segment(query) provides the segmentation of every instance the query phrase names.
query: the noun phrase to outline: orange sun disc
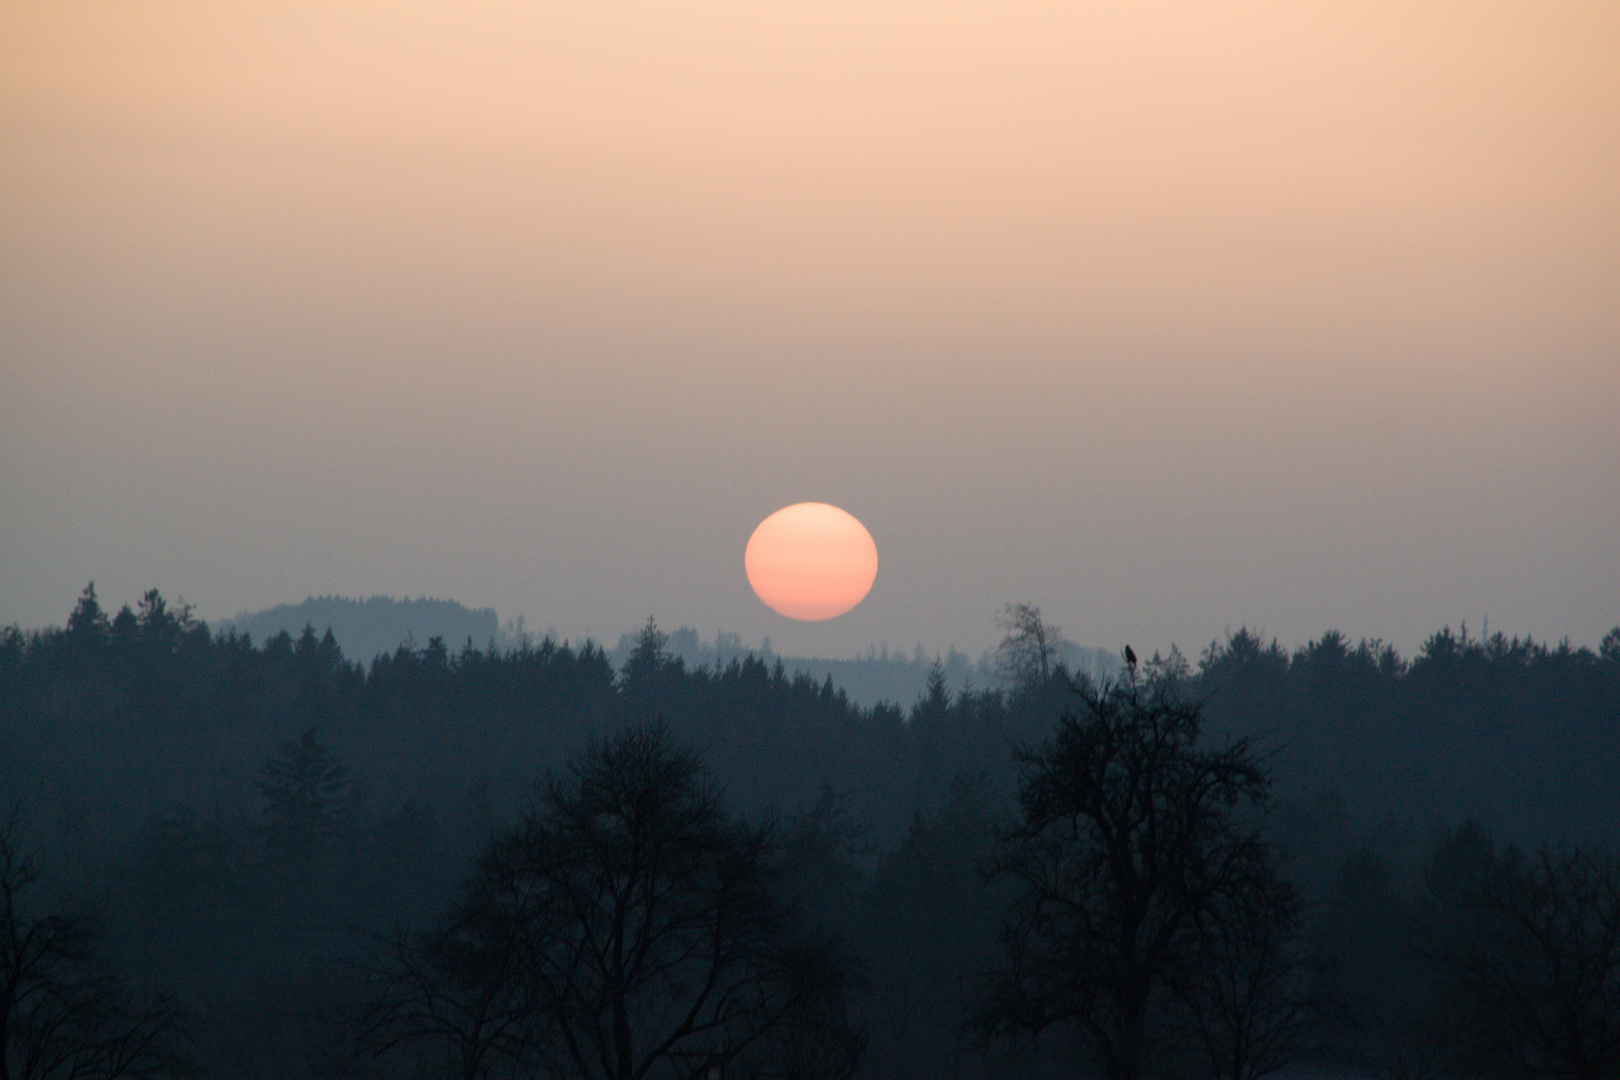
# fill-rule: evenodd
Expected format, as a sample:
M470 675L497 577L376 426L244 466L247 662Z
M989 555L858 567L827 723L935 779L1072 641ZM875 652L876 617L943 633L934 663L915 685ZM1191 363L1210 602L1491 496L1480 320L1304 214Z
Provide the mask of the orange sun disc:
M866 597L874 582L878 565L877 549L869 532L857 519L842 509L823 503L808 502L788 506L767 517L754 531L745 550L745 569L750 585L762 601L775 612L796 620L815 621L828 620L850 611Z

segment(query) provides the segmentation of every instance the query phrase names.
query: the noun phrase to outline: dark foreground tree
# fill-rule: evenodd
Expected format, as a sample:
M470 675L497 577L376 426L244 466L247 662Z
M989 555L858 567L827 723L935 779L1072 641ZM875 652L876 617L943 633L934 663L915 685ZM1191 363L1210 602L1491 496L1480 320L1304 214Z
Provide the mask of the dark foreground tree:
M1544 846L1529 857L1510 847L1500 851L1478 825L1468 823L1441 842L1426 871L1427 884L1441 906L1428 950L1442 975L1436 1033L1457 1075L1488 1077L1552 1077L1581 1080L1620 1076L1620 857L1597 848Z
M1325 1049L1324 1036L1338 1010L1326 994L1316 952L1304 929L1303 906L1291 883L1263 872L1218 896L1214 908L1198 918L1197 949L1189 975L1176 986L1169 1025L1200 1071L1220 1080L1258 1080Z
M992 871L1011 879L1016 892L1005 926L1006 967L988 979L978 1025L983 1037L1014 1041L1052 1031L1074 1037L1090 1061L1112 1079L1138 1080L1148 1067L1147 1049L1162 1042L1167 1030L1150 1030L1150 1017L1170 1016L1175 995L1193 986L1196 964L1211 957L1205 932L1225 913L1237 910L1263 917L1265 909L1248 901L1276 887L1271 857L1256 835L1237 821L1240 809L1265 805L1269 782L1244 741L1214 751L1200 745L1200 708L1180 701L1168 684L1134 683L1078 689L1079 707L1062 715L1053 739L1022 756L1018 822L1004 837Z
M109 1080L167 1075L175 1068L176 1008L167 997L139 1001L97 957L98 925L93 916L31 910L40 876L38 866L23 849L20 811L14 808L0 822L0 1080Z
M694 752L678 747L663 724L633 726L592 749L545 783L539 804L517 827L495 841L463 894L434 933L397 945L379 1005L366 1026L366 1042L376 1049L409 1048L417 1063L434 1054L463 1080L513 1071L603 1080L734 1075L839 1078L852 1072L860 1041L845 1019L850 970L830 943L797 937L777 879L773 834L730 816Z

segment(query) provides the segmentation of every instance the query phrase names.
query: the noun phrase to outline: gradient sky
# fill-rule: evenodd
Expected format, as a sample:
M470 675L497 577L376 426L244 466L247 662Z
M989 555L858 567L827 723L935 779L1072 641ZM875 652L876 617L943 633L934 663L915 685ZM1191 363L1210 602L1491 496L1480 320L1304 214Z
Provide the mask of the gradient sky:
M645 619L737 632L794 654L847 655L868 645L984 648L1004 600L1032 600L1082 644L1193 649L1245 623L1295 645L1330 628L1411 648L1446 622L1595 644L1620 611L1620 4L1601 2L792 3L34 2L0 5L0 623L61 624L86 580L117 604L154 585L211 619L315 594L439 596L610 641ZM874 592L856 612L825 624L790 624L752 597L742 567L749 532L774 509L806 499L842 505L870 527L882 559Z

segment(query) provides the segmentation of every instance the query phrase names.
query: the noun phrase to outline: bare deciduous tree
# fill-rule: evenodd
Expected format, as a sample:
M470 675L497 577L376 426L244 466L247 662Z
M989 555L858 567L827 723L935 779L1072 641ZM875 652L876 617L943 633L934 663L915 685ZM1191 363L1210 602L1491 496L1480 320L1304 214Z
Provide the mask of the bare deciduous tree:
M1335 1010L1324 992L1313 949L1304 932L1301 900L1292 885L1266 872L1258 872L1240 887L1225 892L1199 920L1197 952L1190 970L1176 987L1175 1026L1186 1028L1186 1041L1209 1074L1222 1080L1253 1080L1276 1072L1321 1049Z
M770 829L751 827L729 815L693 751L677 747L663 724L633 726L577 758L564 773L547 779L539 804L520 825L496 840L438 932L397 949L387 990L368 1030L372 1045L434 1047L468 1080L519 1064L530 1072L595 1080L642 1080L647 1077L717 1077L729 1067L746 1075L842 1077L852 1070L860 1041L843 1017L850 971L830 944L796 937L775 873L775 842Z
M1467 1075L1553 1077L1586 1080L1620 1075L1620 857L1596 848L1544 846L1528 857L1510 848L1496 854L1478 827L1466 826L1450 839L1452 848L1464 843L1484 850L1471 872L1444 874L1431 862L1429 883L1444 906L1440 926L1428 946L1443 975L1438 1033L1455 1067Z
M1003 631L1003 638L993 653L997 674L1012 686L1022 687L1044 684L1050 677L1061 636L1060 628L1044 621L1038 606L1026 603L1007 603L996 620L997 627Z
M372 998L361 1009L353 1028L358 1054L392 1064L406 1062L405 1071L471 1080L517 1075L535 1054L537 1020L525 991L512 942L497 928L475 926L453 917L425 934L400 932L380 942L372 961L360 966L372 987Z
M1135 684L1080 689L1080 708L1064 715L1052 740L1022 755L1025 772L1018 791L1019 821L1004 838L992 872L1010 878L1017 892L1005 925L1006 966L989 979L977 1026L984 1037L1014 1041L1058 1028L1074 1036L1109 1078L1138 1080L1148 1068L1149 1021L1177 987L1185 986L1201 951L1200 929L1225 906L1271 878L1270 856L1254 834L1240 828L1233 815L1241 805L1264 805L1269 781L1242 741L1216 751L1199 746L1200 710L1177 700L1166 686L1146 690Z
M39 866L23 850L21 811L14 807L0 823L0 1080L108 1080L165 1076L176 1063L172 1053L178 1010L166 996L139 1001L95 954L100 929L94 915L32 911L29 901L40 880Z

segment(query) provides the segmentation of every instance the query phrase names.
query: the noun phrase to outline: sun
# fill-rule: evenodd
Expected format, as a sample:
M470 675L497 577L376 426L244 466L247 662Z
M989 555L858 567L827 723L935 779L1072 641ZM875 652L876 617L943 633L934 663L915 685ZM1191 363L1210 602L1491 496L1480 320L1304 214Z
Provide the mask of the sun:
M867 596L874 582L879 561L874 540L860 521L842 509L825 503L807 502L784 507L763 520L754 531L745 550L745 569L750 585L761 600L774 611L791 619L822 622L849 612Z

